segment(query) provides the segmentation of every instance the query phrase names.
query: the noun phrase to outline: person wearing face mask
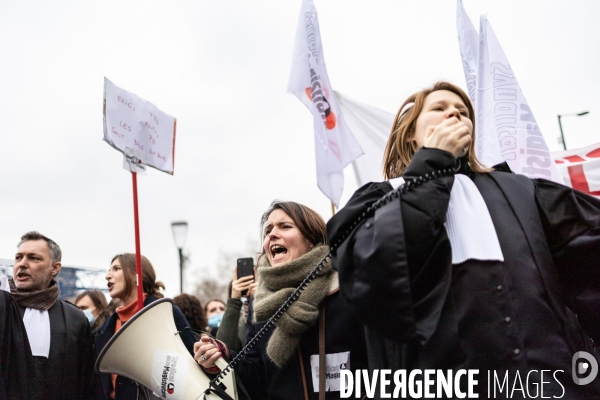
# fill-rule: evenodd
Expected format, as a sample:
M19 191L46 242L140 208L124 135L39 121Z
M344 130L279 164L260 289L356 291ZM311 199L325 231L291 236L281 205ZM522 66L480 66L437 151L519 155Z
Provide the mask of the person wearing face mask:
M218 329L220 325L226 308L225 304L222 300L214 299L207 302L204 308L205 314L207 318L208 323L207 330L213 337L216 337Z
M100 290L89 290L81 293L75 299L75 305L83 311L89 322L92 334L95 334L100 328L108 317L108 312L107 310L108 304L104 295Z
M488 169L475 156L475 118L472 104L463 90L449 82L439 82L406 98L396 117L384 155L384 174L389 181L365 184L328 223L328 237L338 247L332 257L334 267L339 271L342 295L367 328L371 369L456 371L479 370L474 392L487 399L496 376L513 388L521 388L515 396L567 398L572 400L600 398L599 379L587 385L576 383L574 354L584 350L591 357L599 355L594 343L600 341L600 200L557 183L511 173L506 162ZM528 151L547 154L547 158L529 157L544 163L552 163L539 130L507 95L503 108L507 112L505 129L491 134L505 135L507 147L517 124L528 131ZM507 93L501 84L493 86L496 94L503 96ZM393 192L404 180L406 184L398 197ZM504 390L499 398L514 398ZM554 371L550 379L540 371ZM387 200L376 204L385 195Z
M96 346L96 357L116 332L129 320L134 316L137 311L136 262L136 255L131 253L118 254L112 259L110 267L106 277L108 290L111 297L120 300L119 305L114 313L108 318L94 337ZM113 374L100 374L101 382L97 389L96 397L104 399L126 400L140 398L147 394L147 390L131 380L127 378ZM148 259L142 255L142 280L144 300L144 307L164 296L159 289L164 289L164 284L156 279L156 274L152 265ZM180 333L181 339L192 355L195 339L193 332L189 329L189 324L179 308L173 305L173 313L175 324Z
M332 270L330 262L326 259L319 274L312 280L271 329L259 337L256 345L248 349L246 355L234 366L236 374L252 399L340 399L340 369L364 369L368 366L363 327L340 297L337 273ZM325 222L315 211L298 203L275 201L264 214L261 221L263 241L262 252L258 260L258 287L250 302L248 314L246 344L250 341L324 257L328 251ZM228 358L235 356L235 352L207 337L203 337L195 346L194 358L207 373L213 374L219 371L213 362L221 356ZM238 394L243 398L242 391L240 387ZM317 373L324 370L332 373Z

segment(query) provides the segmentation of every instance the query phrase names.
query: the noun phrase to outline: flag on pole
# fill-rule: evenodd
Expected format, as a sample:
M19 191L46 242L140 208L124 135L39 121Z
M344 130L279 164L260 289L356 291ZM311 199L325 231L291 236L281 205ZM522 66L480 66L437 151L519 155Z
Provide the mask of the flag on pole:
M469 95L475 101L476 119L476 155L485 166L492 166L505 160L514 172L533 178L544 178L560 183L564 182L553 160L542 133L527 102L514 73L486 15L481 15L478 47L475 51L473 42L474 28L463 7L462 0L457 0L457 29L461 54ZM471 88L473 81L472 70L475 68L476 94L472 97ZM473 69L475 55L478 63Z
M344 181L343 174L343 169L364 152L352 134L342 115L329 80L324 59L316 9L312 0L303 0L297 27L291 71L288 86L288 92L299 98L309 109L314 117L315 152L318 188L338 207L343 190Z

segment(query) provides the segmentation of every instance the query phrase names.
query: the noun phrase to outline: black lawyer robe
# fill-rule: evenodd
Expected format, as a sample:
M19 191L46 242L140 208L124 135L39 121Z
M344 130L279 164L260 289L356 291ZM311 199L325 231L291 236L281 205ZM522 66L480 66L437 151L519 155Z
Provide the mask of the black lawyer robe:
M91 387L93 368L93 341L88 320L80 309L68 302L58 299L48 311L50 326L50 349L48 358L42 357L34 357L37 377L37 392L31 399L57 400L62 399L88 399L91 395ZM25 313L26 307L17 306L22 318ZM34 374L29 381L36 379Z
M496 228L505 259L505 263L470 260L452 267L450 245L444 226L453 176L435 178L404 194L401 200L388 203L360 225L334 254L333 263L339 269L342 294L365 325L371 341L371 365L390 368L473 368L524 371L537 367L567 370L562 380L567 383L572 398L598 394L596 388L585 394L576 394L570 376L570 356L577 350L594 350L585 334L578 330L576 317L566 306L575 312L588 334L600 340L600 217L600 201L561 185L503 172L475 174L463 169L472 179L482 194ZM392 189L388 182L364 185L328 224L329 241L335 245L366 208ZM448 153L434 149L422 149L416 153L404 176L409 179L445 168L455 168L455 159Z
M32 385L31 377L35 375L34 361L31 352L30 346L25 328L15 300L10 293L0 290L0 400L10 399L15 400L28 400L35 397L35 381Z

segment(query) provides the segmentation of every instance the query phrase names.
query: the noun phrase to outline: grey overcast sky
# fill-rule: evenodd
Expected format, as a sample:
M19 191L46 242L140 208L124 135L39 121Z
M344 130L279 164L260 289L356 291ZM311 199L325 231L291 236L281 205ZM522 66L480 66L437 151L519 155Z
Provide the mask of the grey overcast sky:
M331 215L330 203L316 186L312 116L300 101L286 92L300 0L212 1L172 0L104 1L100 2L23 0L0 2L0 112L3 130L0 134L0 258L13 258L20 234L36 229L57 241L64 251L63 264L106 270L113 255L134 250L131 176L122 167L122 155L103 142L102 104L104 76L177 118L177 140L174 177L155 170L138 179L142 253L149 257L171 296L178 293L178 257L169 226L173 220L187 220L190 226L186 249L192 257L185 279L191 283L215 271L220 251L242 251L250 240L258 241L260 216L273 199L295 200L314 208L327 220ZM465 87L456 34L454 0L316 0L327 70L334 89L357 100L394 113L407 95L442 78ZM480 14L486 12L552 151L559 150L557 114L590 110L590 115L563 119L567 145L572 149L600 141L600 41L600 2L593 0L464 0L465 7L477 28ZM343 204L357 188L351 168L347 168Z

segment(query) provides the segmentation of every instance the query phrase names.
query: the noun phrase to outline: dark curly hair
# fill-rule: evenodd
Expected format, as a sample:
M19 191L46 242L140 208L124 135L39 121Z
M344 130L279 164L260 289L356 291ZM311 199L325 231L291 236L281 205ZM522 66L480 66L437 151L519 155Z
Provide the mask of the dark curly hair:
M180 308L189 323L191 328L204 331L207 325L207 320L201 303L197 297L184 293L183 293L173 298L173 303Z

